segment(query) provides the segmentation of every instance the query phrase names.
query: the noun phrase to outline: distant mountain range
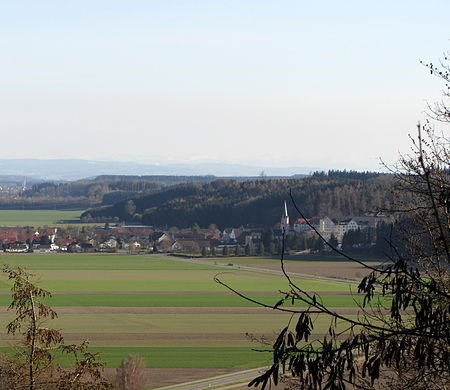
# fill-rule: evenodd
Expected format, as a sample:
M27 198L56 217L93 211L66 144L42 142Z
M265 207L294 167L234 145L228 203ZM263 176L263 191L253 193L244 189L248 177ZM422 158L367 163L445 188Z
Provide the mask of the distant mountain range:
M296 175L303 176L319 168L293 167L279 168L259 166L251 166L235 164L209 163L177 164L157 165L128 162L106 161L99 161L75 159L0 159L0 175L7 175L22 176L32 180L37 178L45 180L67 181L85 178L91 178L101 175L178 175L193 176L198 175L231 176L235 177L244 176L257 176L263 172L266 176L292 176Z

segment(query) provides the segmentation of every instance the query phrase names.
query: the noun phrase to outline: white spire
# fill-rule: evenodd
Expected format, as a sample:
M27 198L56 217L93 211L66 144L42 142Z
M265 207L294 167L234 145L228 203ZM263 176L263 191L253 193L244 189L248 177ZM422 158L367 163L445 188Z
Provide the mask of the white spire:
M281 230L284 230L285 232L289 232L289 218L286 201L284 201L284 206L283 213L281 219Z
M289 218L287 208L287 204L285 200L284 203L284 213L283 218Z

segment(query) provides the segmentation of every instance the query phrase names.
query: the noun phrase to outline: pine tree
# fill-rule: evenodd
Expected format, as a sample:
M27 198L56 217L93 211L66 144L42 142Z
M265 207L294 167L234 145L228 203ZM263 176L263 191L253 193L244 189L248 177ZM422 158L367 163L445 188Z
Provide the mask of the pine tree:
M329 243L332 247L337 248L338 246L338 241L335 235L333 234L332 233L330 238Z
M223 248L223 252L222 253L224 257L228 256L229 252L229 249L227 245L226 244Z
M259 249L258 253L260 256L264 256L265 252L265 249L264 244L261 240L259 247Z
M236 244L235 250L235 254L236 258L238 255L239 257L241 253L241 249L239 244Z

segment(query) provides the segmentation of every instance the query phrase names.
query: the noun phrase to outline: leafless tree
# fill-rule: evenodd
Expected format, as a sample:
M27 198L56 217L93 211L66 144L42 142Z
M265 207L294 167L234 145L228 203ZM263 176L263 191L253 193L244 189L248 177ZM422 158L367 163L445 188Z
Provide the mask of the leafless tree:
M396 178L396 205L394 211L396 218L392 237L388 238L391 250L383 266L375 268L368 263L352 257L334 247L315 231L331 249L347 259L358 263L367 269L367 276L359 283L358 290L364 297L358 316L347 316L323 304L320 295L307 291L285 271L283 247L280 266L290 287L273 308L293 315L288 325L282 330L271 348L273 359L271 367L249 384L263 388L273 381L276 385L284 374L288 374L290 387L312 390L323 389L339 390L347 388L368 389L384 388L401 389L450 389L450 179L449 138L435 132L431 122L427 121L424 125L418 125L416 136L412 137L412 153L400 157L399 164L391 169ZM321 341L312 337L316 315L327 316L330 320L328 333ZM450 114L449 107L445 102L438 105L434 112L438 120L449 122ZM434 65L428 64L430 70L444 80L448 89L449 78L448 65L439 73ZM216 277L217 281L246 299L253 301ZM295 197L291 194L292 203L301 217L306 218L295 202ZM295 302L301 302L306 309L295 307Z
M145 370L145 363L144 358L140 355L136 354L132 354L123 359L120 366L116 370L116 378L115 382L118 390L142 390L145 386L146 379Z
M14 335L20 333L24 335L21 344L15 353L2 356L0 362L0 389L19 390L101 390L111 389L111 385L102 375L103 364L99 362L97 354L89 352L86 341L79 345L65 345L61 331L47 327L47 321L57 317L57 313L42 301L51 296L50 292L36 286L33 280L33 275L21 268L15 269L5 265L3 269L13 283L11 290L12 296L12 301L8 308L15 312L15 317L7 326L7 333ZM69 354L74 358L74 367L70 369L64 369L56 364L54 357L56 353Z

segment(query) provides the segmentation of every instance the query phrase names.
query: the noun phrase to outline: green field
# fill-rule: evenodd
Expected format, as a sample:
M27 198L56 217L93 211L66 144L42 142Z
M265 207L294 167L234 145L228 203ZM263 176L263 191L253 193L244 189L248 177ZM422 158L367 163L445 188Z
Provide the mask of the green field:
M0 226L32 226L36 227L51 226L56 226L66 224L73 224L80 223L79 217L84 210L0 210Z
M200 265L171 259L166 257L112 254L68 254L4 254L0 256L0 261L15 266L25 267L30 270L79 270L84 271L84 277L91 274L86 271L97 270L101 271L112 270L172 270L176 271L193 270L208 270L219 269L218 267L206 265ZM66 275L72 274L67 272Z
M246 337L245 332L272 337L289 321L289 315L266 309L259 309L256 305L237 296L214 281L216 274L223 281L254 299L272 306L279 298L279 290L288 291L288 285L283 277L275 274L251 272L222 266L198 264L182 259L153 255L85 254L18 254L1 256L0 260L13 266L26 267L36 275L38 285L55 293L46 302L50 304L60 313L57 319L51 321L48 325L62 330L67 342L79 342L84 339L89 339L92 350L99 352L108 367L117 367L123 357L131 353L139 353L145 356L148 367L165 369L176 368L250 368L268 364L268 354L253 351L260 346ZM328 307L355 308L362 297L350 295L350 286L346 283L300 279L294 280L306 291L324 293L321 298ZM5 309L10 300L8 292L12 283L2 274L0 281L0 324L7 324L14 314ZM330 320L323 316L316 319L316 334L326 334ZM4 329L0 334L0 345L3 350L14 343ZM65 365L71 365L68 357L57 357Z
M197 264L167 257L127 255L82 254L16 255L3 255L0 259L12 266L20 266L32 270L42 280L38 285L53 292L64 291L97 291L101 292L120 291L140 292L147 291L192 291L217 292L224 291L224 287L214 281L215 276L239 291L271 292L288 289L288 284L282 276L232 269L226 270L222 267L210 265ZM348 292L350 287L344 283L317 280L301 279L294 279L304 290L320 292ZM0 291L8 291L10 285L5 278L0 278Z
M66 307L81 306L85 307L96 306L123 307L255 307L259 306L236 295L216 294L105 294L58 294L44 300L47 304L57 307ZM327 306L332 307L356 307L358 303L362 302L362 296L342 295L323 295L320 300ZM269 295L270 294L261 295L249 293L248 296L253 299L268 305L273 306L279 299L279 294ZM0 295L0 306L7 306L10 301L9 295ZM307 307L304 303L300 302L296 302L293 307Z
M39 283L39 286L54 292L61 291L99 291L104 292L113 291L128 292L159 291L163 292L172 291L185 291L189 292L196 291L206 291L216 292L223 291L224 287L216 283L213 279L215 273L211 273L211 279L207 280L186 280L188 281L176 280L171 281L163 280L125 280L121 281L113 280L73 280L43 281ZM288 289L287 283L283 280L271 280L270 278L262 276L260 280L236 280L233 274L229 275L224 275L220 278L225 281L234 288L240 291L248 291L259 292L284 290ZM324 281L304 280L297 280L299 285L307 291L327 292L336 291L348 291L347 285L343 284L335 289L334 283ZM0 291L8 291L9 287L7 282L0 281ZM191 271L184 271L185 274Z
M251 366L257 367L269 364L270 360L270 354L259 352L247 347L171 347L167 348L155 347L122 347L116 348L94 347L92 351L98 351L109 366L115 367L119 366L122 359L128 354L138 353L147 357L146 362L148 367L159 368L221 368L225 367L232 368L247 368Z
M123 357L132 354L139 354L146 357L146 366L152 368L196 368L200 367L205 368L240 368L244 369L250 366L257 367L270 364L270 354L266 352L260 352L248 347L130 347L91 347L89 351L98 352L108 367L118 367ZM57 354L56 359L63 367L70 367L74 361L71 356ZM0 352L6 353L10 353L10 348L0 347Z

